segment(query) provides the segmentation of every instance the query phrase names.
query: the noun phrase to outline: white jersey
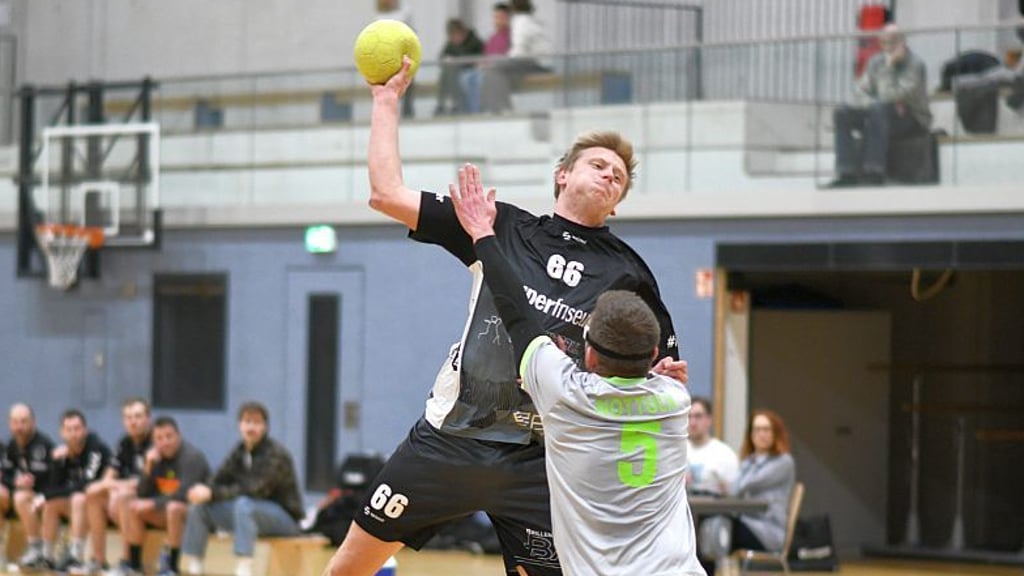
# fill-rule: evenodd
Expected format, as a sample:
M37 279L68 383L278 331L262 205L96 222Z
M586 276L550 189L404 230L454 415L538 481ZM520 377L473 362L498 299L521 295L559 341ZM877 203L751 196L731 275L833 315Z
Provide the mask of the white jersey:
M545 429L546 465L550 487L554 543L565 575L704 576L705 572L697 561L693 523L685 492L686 444L690 397L684 387L669 377L654 375L644 378L605 378L582 370L547 337L538 337L532 342L522 359L523 386L532 397Z
M739 460L735 451L723 442L716 438L710 438L701 446L697 447L688 441L688 454L689 470L692 481L688 488L691 493L698 492L720 495L725 494L735 482L739 473Z

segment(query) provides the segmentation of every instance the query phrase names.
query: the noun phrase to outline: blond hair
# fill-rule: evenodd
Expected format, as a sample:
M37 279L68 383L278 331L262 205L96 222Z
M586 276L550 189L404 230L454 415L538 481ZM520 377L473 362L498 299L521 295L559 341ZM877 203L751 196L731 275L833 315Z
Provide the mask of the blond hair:
M591 131L579 135L565 154L560 158L555 170L556 174L562 170L570 170L583 151L592 148L604 148L610 150L620 157L627 170L627 180L624 185L621 200L625 198L635 177L638 161L634 155L633 144L618 133L611 131ZM562 191L556 180L554 187L554 193L556 200Z

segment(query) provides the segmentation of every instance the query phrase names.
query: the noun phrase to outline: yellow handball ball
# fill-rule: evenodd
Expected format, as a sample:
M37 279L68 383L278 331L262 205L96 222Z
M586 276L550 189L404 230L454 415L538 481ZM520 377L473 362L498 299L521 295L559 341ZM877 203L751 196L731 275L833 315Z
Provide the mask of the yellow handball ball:
M374 22L365 27L356 38L354 49L354 57L357 68L367 81L372 84L384 84L401 69L403 56L407 55L411 60L410 77L414 76L420 64L422 52L420 40L412 29L402 21L383 19Z

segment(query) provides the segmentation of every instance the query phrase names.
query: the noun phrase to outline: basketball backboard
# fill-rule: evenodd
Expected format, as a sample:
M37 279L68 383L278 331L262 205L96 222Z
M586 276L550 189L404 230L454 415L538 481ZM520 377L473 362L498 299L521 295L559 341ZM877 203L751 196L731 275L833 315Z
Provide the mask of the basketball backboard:
M45 223L102 228L105 248L145 247L157 244L159 233L159 215L160 129L157 123L135 123L129 124L76 125L47 127L43 129L40 155L37 165L40 185L33 194L34 203Z

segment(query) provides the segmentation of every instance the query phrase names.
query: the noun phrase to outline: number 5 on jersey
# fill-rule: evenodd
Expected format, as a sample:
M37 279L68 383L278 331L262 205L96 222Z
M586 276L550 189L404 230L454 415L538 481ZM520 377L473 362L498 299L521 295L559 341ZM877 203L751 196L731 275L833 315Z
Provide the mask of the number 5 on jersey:
M651 484L655 478L657 467L658 450L655 435L661 430L661 422L657 421L645 422L627 423L623 425L620 446L620 450L624 457L618 461L618 475L621 482L629 487L641 487ZM642 451L642 458L640 470L636 470L635 457L637 450Z

